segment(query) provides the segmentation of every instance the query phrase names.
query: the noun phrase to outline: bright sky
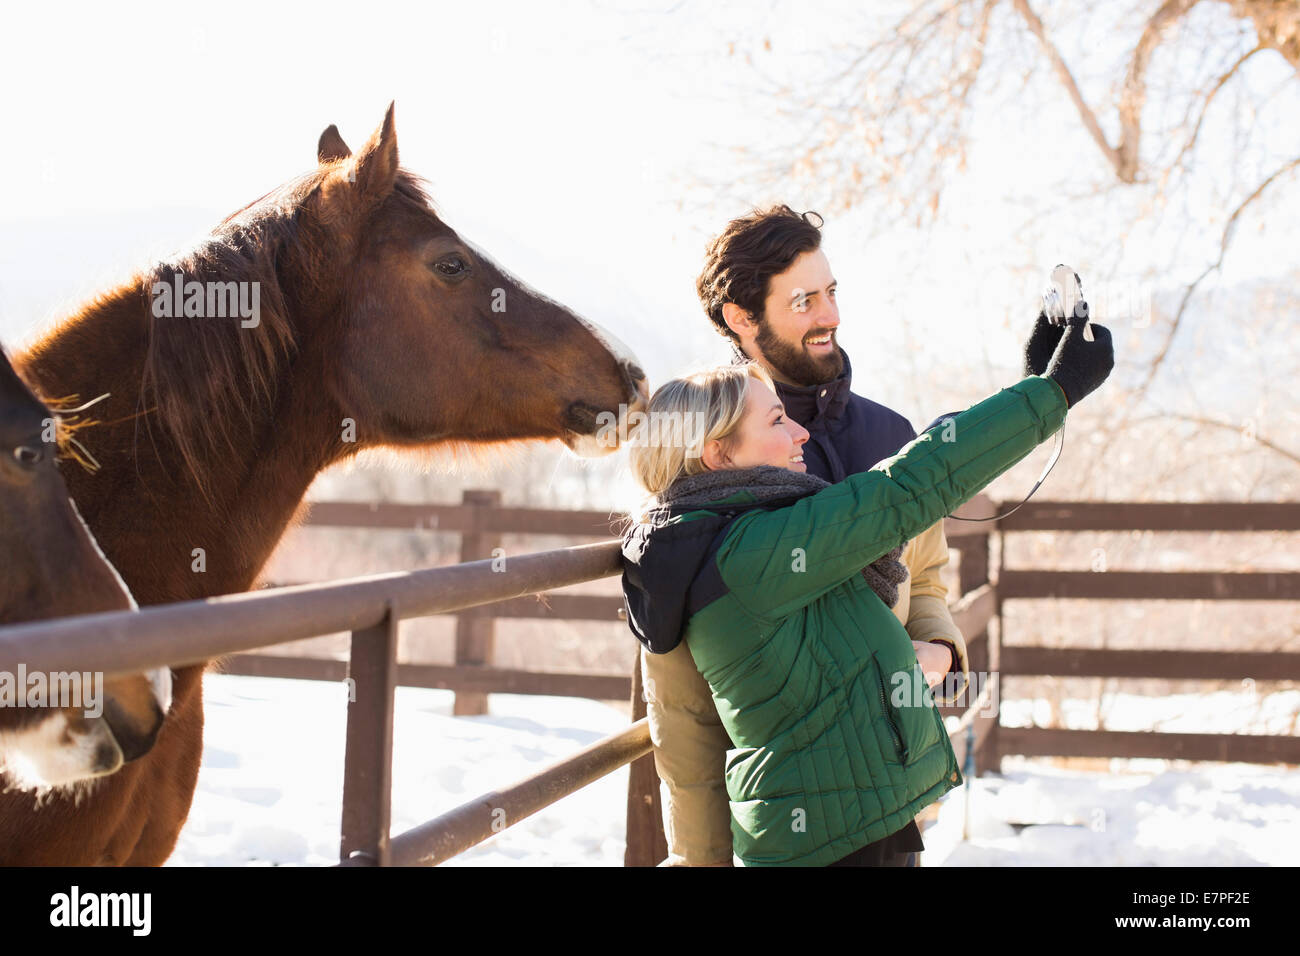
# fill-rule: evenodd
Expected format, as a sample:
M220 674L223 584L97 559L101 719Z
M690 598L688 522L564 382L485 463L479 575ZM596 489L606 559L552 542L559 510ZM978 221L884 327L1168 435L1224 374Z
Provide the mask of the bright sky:
M324 4L227 3L197 12L175 2L75 6L31 3L9 9L0 43L0 129L5 135L4 175L0 177L0 339L17 346L94 289L190 242L237 208L311 166L319 131L334 122L354 148L378 125L393 99L403 165L431 180L435 199L448 222L530 284L610 328L641 356L654 384L691 362L726 359L725 346L702 315L693 288L706 240L745 209L726 203L679 209L683 185L698 177L727 178L726 145L781 142L774 104L757 95L746 52L770 75L792 81L859 40L865 15L856 3L736 5L571 0L562 3ZM849 216L829 220L824 245L840 284L841 341L854 360L856 391L896 407L919 427L950 407L926 395L933 382L960 383L968 403L1008 382L1041 280L1057 261L1073 262L1087 278L1110 227L1096 212L1067 216L1031 249L1015 234L1018 214L1063 168L1094 177L1099 156L1046 71L1033 91L1046 104L1032 126L1002 110L980 117L970 176L947 196L948 224L926 235L907 229L868 241ZM1116 53L1090 20L1062 39L1092 53L1084 84L1108 82ZM1230 267L1274 274L1283 255L1277 236L1249 233ZM1193 234L1182 282L1199 273L1222 225L1207 223ZM806 209L799 197L740 184L756 203L783 200Z
M667 179L688 165L715 121L661 82L675 65L644 46L640 35L655 18L581 2L558 4L466 4L385 8L380 4L313 5L291 13L269 4L227 5L197 20L175 3L153 4L130 21L108 6L92 6L77 12L28 5L15 11L0 42L1 128L10 135L0 189L0 330L8 339L29 329L85 291L197 236L225 215L312 164L318 135L332 121L355 148L378 124L393 99L403 165L431 179L436 201L450 223L532 284L575 307L599 306L596 318L636 345L636 320L653 318L663 303L692 307L691 284L705 234L696 234L690 255L674 255L693 225L679 220ZM692 56L690 66L698 82L711 83L736 64Z

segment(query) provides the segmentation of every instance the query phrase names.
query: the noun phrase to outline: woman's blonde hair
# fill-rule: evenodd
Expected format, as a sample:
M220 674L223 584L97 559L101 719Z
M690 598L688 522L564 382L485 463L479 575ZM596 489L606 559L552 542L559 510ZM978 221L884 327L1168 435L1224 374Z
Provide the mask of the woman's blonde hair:
M709 471L703 460L703 450L710 441L719 440L724 454L729 454L735 443L740 423L744 416L751 382L756 379L776 391L770 375L758 362L750 361L697 370L664 383L651 395L642 432L630 443L629 461L635 480L647 494L630 512L630 525L644 522L658 503L658 496L680 478Z

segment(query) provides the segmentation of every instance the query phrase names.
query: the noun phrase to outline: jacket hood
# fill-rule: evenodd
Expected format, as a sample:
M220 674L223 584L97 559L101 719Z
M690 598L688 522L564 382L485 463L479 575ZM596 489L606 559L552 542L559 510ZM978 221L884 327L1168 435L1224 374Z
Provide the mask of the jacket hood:
M763 499L743 488L716 500L691 504L673 503L650 511L647 522L633 527L624 535L621 548L623 559L622 587L629 628L651 653L666 653L677 647L690 617L729 592L714 557L724 541L731 522L741 514L755 508L767 510L788 506L806 495L804 491Z
M668 653L680 643L683 629L692 614L721 594L721 579L714 567L712 575L704 573L713 567L711 559L728 519L716 513L701 513L685 520L680 515L691 511L702 512L701 506L692 506L677 512L664 508L651 512L649 521L629 530L622 542L623 567L622 582L628 625L639 641L652 653Z

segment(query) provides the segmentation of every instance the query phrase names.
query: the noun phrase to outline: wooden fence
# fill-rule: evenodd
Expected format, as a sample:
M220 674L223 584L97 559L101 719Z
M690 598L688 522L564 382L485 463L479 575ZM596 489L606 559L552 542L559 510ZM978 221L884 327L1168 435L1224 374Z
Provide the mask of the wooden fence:
M1178 600L1293 601L1300 599L1300 572L1147 571L1066 571L1000 567L996 587L999 618L1005 601L1050 598L1120 601ZM1260 680L1300 681L1300 652L1089 649L1018 646L1003 641L992 668L999 676L1038 675L1158 679ZM1000 536L1029 532L1152 531L1193 533L1224 532L1300 531L1300 503L1198 503L1030 502L998 522ZM993 755L1131 757L1300 764L1300 738L1280 735L1175 733L998 727Z
M1300 573L1065 571L1005 567L1006 535L1039 531L1300 531L1300 504L1207 503L1196 504L1030 501L1004 519L980 522L947 519L944 530L958 559L958 594L950 610L966 638L974 688L988 688L982 701L940 707L941 714L961 720L951 737L959 761L966 765L966 748L973 744L975 772L1000 769L1002 756L1115 756L1300 763L1300 741L1285 736L1132 732L1003 727L1000 721L1001 679L1010 676L1070 676L1300 680L1300 653L1050 648L1020 646L1003 642L1005 601L1056 597L1101 600L1300 599ZM646 716L638 656L631 641L632 675L545 673L493 668L494 620L514 617L598 621L624 618L621 598L555 594L542 603L526 597L458 613L454 665L398 665L398 684L454 690L456 714L484 714L487 693L548 694L631 701L634 722ZM496 491L465 491L462 504L439 506L332 502L315 505L306 523L315 526L459 531L462 561L490 559L505 533L537 533L606 539L616 533L621 516L601 512L503 508ZM653 865L666 857L657 774L651 753L632 761L627 802L627 865ZM344 662L246 655L231 659L228 673L341 680ZM963 518L989 518L1010 505L979 496L956 513ZM991 637L988 623L995 617L1000 623ZM998 556L996 571L990 575L991 554Z
M130 672L224 656L228 674L355 681L355 699L349 703L340 860L345 865L431 864L445 860L630 761L626 865L654 865L667 856L638 665L623 674L542 673L493 667L494 620L504 617L612 621L622 617L622 597L547 594L548 590L620 574L621 561L614 535L619 514L500 507L498 492L475 492L458 505L319 503L312 510L307 525L453 531L462 534L460 565L330 583L294 586L216 599L0 628L0 670L22 660L30 667ZM1001 727L1000 723L998 677L1026 675L1300 680L1300 653L1093 649L1023 647L1004 643L1003 606L1009 600L1062 597L1098 600L1295 600L1300 597L1300 573L1156 572L1086 572L1009 568L1005 563L1007 534L1048 530L1300 531L1300 504L1163 504L1032 502L997 522L945 521L945 530L958 556L959 597L950 607L967 640L973 681L986 683L979 699L964 707L940 707L943 715L959 717L951 738L959 761L978 770L998 769L1007 754L1170 757L1300 764L1300 739L1283 735L1170 734ZM531 777L477 799L393 839L389 837L393 693L398 684L454 690L457 714L482 713L488 693L541 694L631 700L632 726ZM450 666L396 663L396 639L399 620L436 614L456 614L456 662ZM601 543L509 558L511 575L493 573L503 533L557 534L607 539ZM353 632L349 661L239 653L338 631ZM960 509L960 517L991 517L1004 506L981 496ZM990 575L990 545L999 537L997 573Z

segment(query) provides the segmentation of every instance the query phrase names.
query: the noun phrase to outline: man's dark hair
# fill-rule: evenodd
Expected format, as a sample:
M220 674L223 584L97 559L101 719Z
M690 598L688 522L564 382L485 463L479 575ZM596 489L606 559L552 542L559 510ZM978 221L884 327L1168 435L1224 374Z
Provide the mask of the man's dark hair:
M719 332L739 344L739 337L728 327L723 316L723 304L732 302L749 312L757 323L763 321L763 307L771 277L785 271L799 255L820 248L822 217L815 212L797 213L787 205L780 204L731 221L723 232L708 245L704 267L696 283L702 305Z

